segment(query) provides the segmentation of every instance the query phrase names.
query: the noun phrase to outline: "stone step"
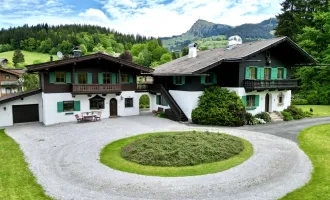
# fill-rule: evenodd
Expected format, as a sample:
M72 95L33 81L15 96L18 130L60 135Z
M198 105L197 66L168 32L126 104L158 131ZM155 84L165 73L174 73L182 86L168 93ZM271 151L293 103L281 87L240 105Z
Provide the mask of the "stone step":
M270 117L271 117L271 121L274 122L279 122L283 121L282 117L280 116L276 113L269 113Z

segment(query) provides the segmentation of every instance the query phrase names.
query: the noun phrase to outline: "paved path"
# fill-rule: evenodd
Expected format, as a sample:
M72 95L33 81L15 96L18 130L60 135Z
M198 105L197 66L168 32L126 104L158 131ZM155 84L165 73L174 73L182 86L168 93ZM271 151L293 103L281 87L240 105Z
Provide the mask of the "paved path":
M317 125L322 124L330 123L330 117L323 117L321 118L306 118L301 120L297 120L288 122L270 123L262 125L254 126L248 126L240 127L239 129L254 131L271 134L274 135L289 139L297 143L298 143L297 137L300 132L304 129L313 126Z
M102 122L81 124L72 123L62 124L46 127L39 124L32 124L20 126L7 127L6 132L19 143L25 155L31 170L49 195L57 199L69 200L74 199L96 199L100 200L107 199L204 199L249 199L258 200L277 199L303 185L309 180L312 169L311 163L308 158L299 148L296 143L286 139L267 134L243 130L222 128L189 127L172 121L151 116L137 116L102 120ZM220 173L189 177L167 178L138 175L114 170L100 163L99 158L100 150L107 144L118 139L149 132L183 130L190 129L227 133L244 138L251 142L254 148L254 153L252 157L240 165Z

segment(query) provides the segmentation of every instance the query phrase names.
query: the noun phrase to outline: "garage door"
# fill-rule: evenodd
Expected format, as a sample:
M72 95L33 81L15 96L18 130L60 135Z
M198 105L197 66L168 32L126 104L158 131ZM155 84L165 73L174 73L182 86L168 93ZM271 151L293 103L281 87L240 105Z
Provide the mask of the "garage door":
M13 122L16 123L34 122L39 121L39 108L38 104L33 104L29 105L14 105L12 106L13 114Z

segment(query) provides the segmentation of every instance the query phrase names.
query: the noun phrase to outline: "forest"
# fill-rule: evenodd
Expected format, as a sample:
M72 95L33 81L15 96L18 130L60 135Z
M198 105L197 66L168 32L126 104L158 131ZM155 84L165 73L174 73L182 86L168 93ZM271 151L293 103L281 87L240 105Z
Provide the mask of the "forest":
M92 25L68 25L50 26L47 24L39 24L35 26L31 26L25 25L21 27L17 27L6 29L1 29L0 34L0 53L17 49L54 55L60 50L66 58L73 53L73 48L79 46L82 51L82 54L85 55L96 52L103 52L111 55L124 53L125 51L129 51L133 56L134 62L148 67L153 66L153 67L172 60L172 54L167 51L167 49L163 48L161 40L156 38L130 34L123 34L111 29Z
M282 13L277 16L278 22L278 26L275 33L278 36L287 36L299 44L302 48L319 61L320 65L318 66L308 66L293 68L292 69L295 78L299 80L299 90L294 95L293 104L330 105L330 66L325 66L330 63L330 11L329 0L298 0L300 1L285 0L282 4Z

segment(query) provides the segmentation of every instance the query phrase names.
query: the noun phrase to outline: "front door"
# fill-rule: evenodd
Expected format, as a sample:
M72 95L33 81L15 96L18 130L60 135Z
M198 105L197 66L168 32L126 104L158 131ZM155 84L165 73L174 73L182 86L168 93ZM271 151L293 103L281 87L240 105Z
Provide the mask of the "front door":
M113 98L110 100L110 117L115 116L117 116L117 100Z
M270 97L269 99L269 95L267 92L265 99L265 112L269 112L269 103Z

